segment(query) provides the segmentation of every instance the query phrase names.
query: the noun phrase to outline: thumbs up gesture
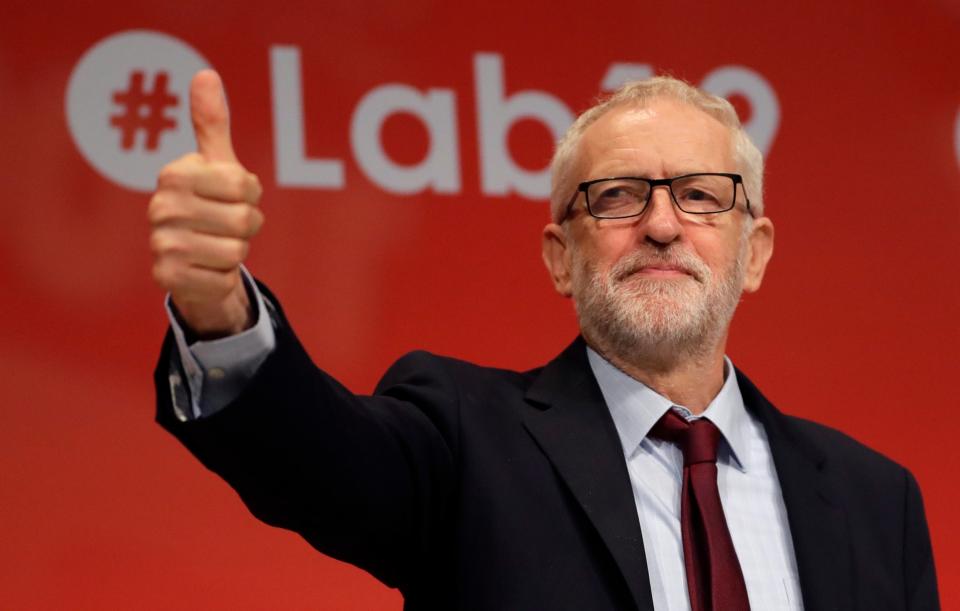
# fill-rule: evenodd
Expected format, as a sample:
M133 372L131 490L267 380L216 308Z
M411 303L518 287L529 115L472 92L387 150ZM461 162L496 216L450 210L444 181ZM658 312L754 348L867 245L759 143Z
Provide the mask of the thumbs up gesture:
M170 163L161 170L158 179L158 187L149 204L148 217L151 227L150 245L154 256L153 275L158 285L170 292L174 304L186 324L201 337L212 338L238 333L252 325L251 307L238 268L248 254L250 239L259 231L264 219L257 205L262 192L259 180L239 163L232 148L228 112L220 78L215 71L205 70L195 74L190 87L191 114L199 150Z

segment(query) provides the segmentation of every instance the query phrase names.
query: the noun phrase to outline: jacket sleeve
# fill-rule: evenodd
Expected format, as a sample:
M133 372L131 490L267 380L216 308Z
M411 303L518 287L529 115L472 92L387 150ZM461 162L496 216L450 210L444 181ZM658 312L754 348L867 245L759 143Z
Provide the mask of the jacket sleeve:
M235 401L211 417L183 422L174 415L169 380L170 351L177 348L169 332L155 373L158 423L174 435L207 467L229 483L256 517L269 524L296 531L321 552L364 568L386 584L403 589L436 546L447 521L453 489L458 402L457 388L444 370L442 358L415 352L398 361L387 373L373 396L357 396L314 365L278 307L277 346Z
M904 580L906 591L907 608L911 611L939 611L940 607L931 543L919 487L915 479L909 472L905 472L906 484L904 550Z

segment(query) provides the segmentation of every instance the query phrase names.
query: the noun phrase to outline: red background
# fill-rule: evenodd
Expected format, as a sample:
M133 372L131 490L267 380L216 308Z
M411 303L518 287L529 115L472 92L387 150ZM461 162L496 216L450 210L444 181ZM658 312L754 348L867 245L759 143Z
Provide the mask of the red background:
M912 469L925 492L944 609L960 608L956 429L960 295L960 180L955 125L960 104L960 9L954 0L885 3L812 1L800 9L762 1L706 4L610 1L601 7L534 0L463 7L448 2L164 3L129 1L13 4L0 24L0 135L3 147L0 249L3 323L0 327L0 608L400 609L399 597L358 570L318 555L297 537L256 523L231 491L153 423L151 372L165 325L160 292L151 282L144 195L119 187L93 170L71 141L64 113L65 86L79 57L101 39L124 30L150 28L179 38L196 48L222 73L230 94L237 154L263 180L266 227L255 243L249 266L277 292L314 359L356 391L368 391L388 364L408 349L423 348L489 364L527 369L545 361L567 344L577 331L569 303L555 296L539 259L539 232L547 217L547 203L480 194L472 56L480 51L502 54L507 94L526 88L551 92L577 111L589 105L610 62L647 63L696 83L722 64L745 65L763 75L779 97L781 124L768 156L767 211L777 225L777 249L762 291L745 299L738 314L729 353L782 409L844 429ZM390 195L365 178L350 154L348 123L364 93L389 81L456 91L463 187L461 195ZM269 47L280 43L301 48L309 155L344 159L346 190L281 189L275 179L270 102ZM417 162L429 146L421 126L399 115L385 125L384 146L398 161ZM526 167L541 167L551 152L547 131L527 120L510 133L515 158Z

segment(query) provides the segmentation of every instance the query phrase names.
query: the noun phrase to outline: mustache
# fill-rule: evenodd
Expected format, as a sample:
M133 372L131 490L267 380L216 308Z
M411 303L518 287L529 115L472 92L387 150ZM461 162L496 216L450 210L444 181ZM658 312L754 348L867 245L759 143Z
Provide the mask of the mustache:
M630 253L614 265L609 274L615 281L619 282L647 267L656 267L676 269L688 274L697 281L703 283L710 277L711 273L710 269L699 257L688 251L676 247L663 250L641 250Z

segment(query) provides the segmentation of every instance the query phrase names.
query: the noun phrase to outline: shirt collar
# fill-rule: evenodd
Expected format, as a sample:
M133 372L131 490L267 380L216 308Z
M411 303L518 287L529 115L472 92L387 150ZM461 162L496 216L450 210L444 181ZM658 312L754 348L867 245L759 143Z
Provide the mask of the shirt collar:
M676 405L644 384L621 371L588 346L587 351L588 360L608 407L620 438L625 457L629 458L636 450L658 420L673 406L687 420L695 418L685 407ZM725 379L723 386L700 417L706 417L717 426L726 442L732 458L731 464L745 472L749 470L749 454L747 444L748 415L746 411L731 361L724 356Z

